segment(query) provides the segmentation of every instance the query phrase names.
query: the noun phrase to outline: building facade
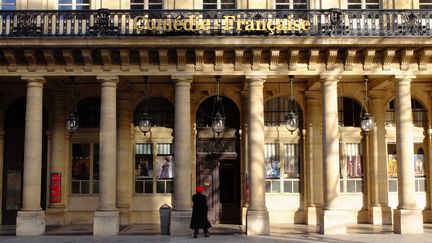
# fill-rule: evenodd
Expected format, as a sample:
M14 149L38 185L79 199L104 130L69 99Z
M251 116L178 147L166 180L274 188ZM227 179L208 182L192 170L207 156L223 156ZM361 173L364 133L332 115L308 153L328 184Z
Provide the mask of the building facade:
M247 234L268 234L273 223L294 223L320 225L321 234L344 234L348 223L393 224L395 234L423 233L423 222L432 222L431 169L428 162L432 152L431 104L432 92L432 22L431 3L424 0L400 1L372 1L216 0L129 0L98 1L87 0L0 0L0 132L1 224L16 224L16 235L39 235L45 233L45 225L93 224L94 235L118 234L120 225L159 223L159 208L166 203L172 207L170 234L187 234L191 213L191 199L195 186L203 185L207 196L211 223L245 224ZM299 115L299 127L293 131L287 130L285 118L292 112ZM361 130L362 116L366 113L373 116L373 129L367 133ZM220 133L211 128L216 113L225 117L225 127ZM151 116L151 129L143 133L139 127L143 113ZM71 115L78 119L78 130L70 129L65 122Z

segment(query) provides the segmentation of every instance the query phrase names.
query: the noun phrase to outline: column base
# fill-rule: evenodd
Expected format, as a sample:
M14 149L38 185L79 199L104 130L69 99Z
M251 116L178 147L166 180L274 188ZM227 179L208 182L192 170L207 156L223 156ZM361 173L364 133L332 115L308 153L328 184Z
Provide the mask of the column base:
M93 231L93 235L101 236L118 235L119 231L119 211L96 211L94 215Z
M376 225L391 225L393 221L392 220L392 211L390 207L386 206L374 206L369 209L369 223Z
M190 224L191 220L192 212L191 210L183 211L177 211L173 210L171 213L170 226L170 235L190 235L192 234L192 230L190 228Z
M16 235L19 236L34 236L43 235L45 232L45 228L46 224L45 219L45 211L18 211L16 223Z
M63 204L59 204L61 205L50 205L46 210L46 225L62 225L62 226L66 224L66 216L65 205Z
M423 232L423 216L421 210L417 209L395 209L394 212L394 233L399 234L422 234Z
M269 235L270 231L269 228L269 214L267 210L257 211L248 210L247 212L246 219L246 234L249 235Z
M306 208L306 224L309 225L318 225L319 221L319 216L321 211L321 207L311 206Z
M347 233L346 220L346 214L345 212L341 210L329 209L325 209L321 211L320 216L320 234L329 235L345 234Z

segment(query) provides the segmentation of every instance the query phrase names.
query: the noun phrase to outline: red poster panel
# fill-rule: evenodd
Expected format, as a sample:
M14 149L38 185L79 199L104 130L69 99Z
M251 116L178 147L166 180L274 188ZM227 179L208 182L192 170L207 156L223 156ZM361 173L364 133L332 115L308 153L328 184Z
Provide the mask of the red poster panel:
M61 203L61 174L59 173L51 173L51 191L50 202L53 203Z

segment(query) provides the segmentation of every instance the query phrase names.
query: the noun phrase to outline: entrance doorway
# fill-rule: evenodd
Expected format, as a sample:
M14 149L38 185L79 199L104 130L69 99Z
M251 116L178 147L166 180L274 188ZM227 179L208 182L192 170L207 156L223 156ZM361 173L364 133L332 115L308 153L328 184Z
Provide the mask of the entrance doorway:
M4 150L3 178L2 187L3 192L2 201L2 225L15 225L16 223L17 212L21 209L22 205L23 166L24 160L24 145L25 123L25 118L26 98L20 98L11 104L5 113L5 127ZM44 210L46 206L46 194L47 146L47 139L46 135L47 125L47 113L46 109L43 109L43 132L42 155L42 170L41 193L41 206Z
M207 195L208 213L208 219L213 224L223 223L226 224L240 224L241 215L240 192L240 165L235 154L210 154L206 156L197 156L197 185L201 185L205 188L203 194Z
M220 134L215 134L211 128L212 118L211 112L215 97L209 97L200 106L197 112L197 134L196 145L197 149L196 160L196 184L204 187L204 192L207 196L209 210L208 215L209 221L213 224L223 223L226 224L241 224L241 174L240 141L239 131L240 125L240 117L238 108L233 101L225 97L221 97L223 103L226 116L225 125L225 130Z

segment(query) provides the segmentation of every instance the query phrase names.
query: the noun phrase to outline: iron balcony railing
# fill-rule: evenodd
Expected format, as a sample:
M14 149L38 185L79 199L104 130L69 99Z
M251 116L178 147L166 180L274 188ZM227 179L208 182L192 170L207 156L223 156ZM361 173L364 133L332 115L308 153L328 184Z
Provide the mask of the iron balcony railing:
M432 11L426 10L343 10L339 9L319 10L150 10L116 10L100 9L98 10L66 11L35 11L37 10L0 11L0 37L14 38L19 37L54 37L105 36L175 36L179 35L188 36L230 36L253 35L301 36L382 37L407 36L430 36L432 27Z

